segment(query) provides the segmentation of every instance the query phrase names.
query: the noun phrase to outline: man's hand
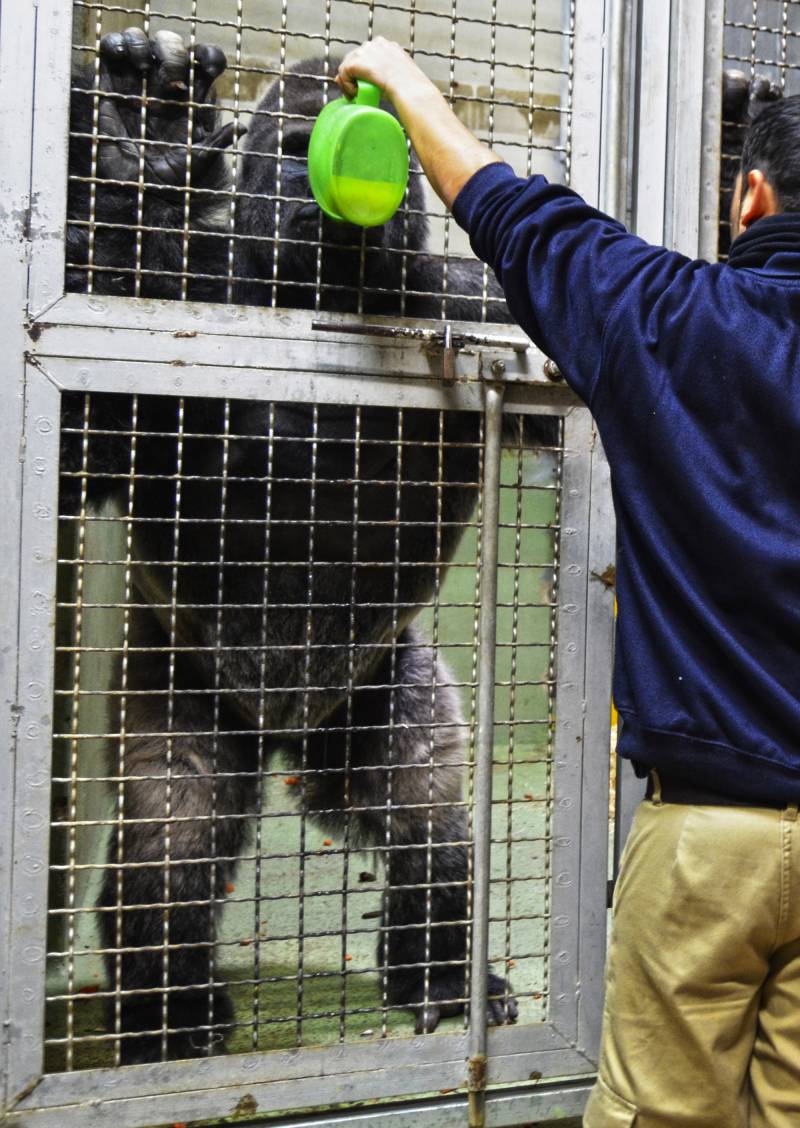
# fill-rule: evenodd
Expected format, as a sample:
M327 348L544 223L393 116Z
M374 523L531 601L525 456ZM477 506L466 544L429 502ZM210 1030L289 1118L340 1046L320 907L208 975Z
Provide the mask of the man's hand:
M345 94L351 97L356 94L356 80L362 79L376 84L394 105L431 185L449 209L463 185L481 168L500 159L468 131L455 116L438 89L398 44L379 38L352 50L343 60L337 76L337 82Z
M399 45L383 38L376 38L351 51L341 63L336 80L345 95L351 98L357 93L356 80L361 79L371 82L380 87L388 99L394 103L397 96L404 93L431 96L439 93L434 85Z

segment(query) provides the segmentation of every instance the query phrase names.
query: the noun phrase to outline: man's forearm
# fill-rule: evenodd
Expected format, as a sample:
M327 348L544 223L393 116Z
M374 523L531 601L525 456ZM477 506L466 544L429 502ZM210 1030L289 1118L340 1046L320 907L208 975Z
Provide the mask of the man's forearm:
M356 79L366 79L381 87L394 106L417 154L424 171L435 191L449 209L464 185L479 169L500 159L458 120L437 88L397 45L379 38L357 49L344 58L337 80L346 94L354 95Z

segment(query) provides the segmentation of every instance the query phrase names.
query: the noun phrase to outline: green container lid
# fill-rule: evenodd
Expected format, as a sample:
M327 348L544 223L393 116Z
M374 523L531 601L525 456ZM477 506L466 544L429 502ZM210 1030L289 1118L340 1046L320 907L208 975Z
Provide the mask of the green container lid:
M409 164L406 137L397 119L379 108L381 90L373 84L360 80L355 99L340 98L327 104L319 114L310 138L308 156L308 175L313 195L320 208L332 219L364 227L380 226L392 218L402 202L407 186Z

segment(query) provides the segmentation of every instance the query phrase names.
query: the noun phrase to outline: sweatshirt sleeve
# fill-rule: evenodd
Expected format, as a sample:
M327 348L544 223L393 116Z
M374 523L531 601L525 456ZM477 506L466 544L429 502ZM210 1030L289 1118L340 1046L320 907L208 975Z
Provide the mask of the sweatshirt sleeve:
M586 403L591 403L602 367L604 336L609 321L629 293L637 305L637 320L645 321L649 306L689 261L682 255L652 246L628 232L623 225L593 208L572 190L548 182L542 175L520 180L506 163L493 163L477 171L461 190L453 205L453 215L469 236L474 252L493 269L504 291L511 315L537 346L557 363L568 383Z

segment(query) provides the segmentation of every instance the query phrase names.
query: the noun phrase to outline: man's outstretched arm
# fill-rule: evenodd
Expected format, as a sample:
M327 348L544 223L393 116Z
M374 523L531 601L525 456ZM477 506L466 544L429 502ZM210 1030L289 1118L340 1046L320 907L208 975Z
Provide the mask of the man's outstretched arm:
M696 268L681 255L648 244L628 233L622 224L592 207L571 189L537 176L521 179L457 119L436 87L398 45L379 38L347 54L337 77L344 92L353 96L357 79L367 79L382 88L395 107L432 186L469 235L473 251L493 269L504 291L511 315L539 347L558 364L568 383L591 405L602 374L609 366L603 359L610 321L615 321L617 342L642 332L649 312L680 272Z

